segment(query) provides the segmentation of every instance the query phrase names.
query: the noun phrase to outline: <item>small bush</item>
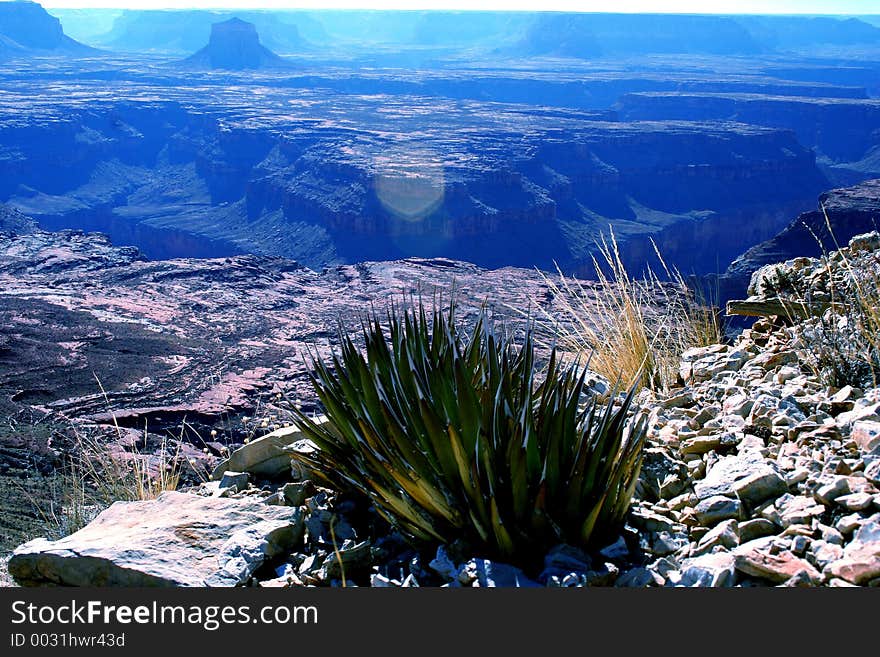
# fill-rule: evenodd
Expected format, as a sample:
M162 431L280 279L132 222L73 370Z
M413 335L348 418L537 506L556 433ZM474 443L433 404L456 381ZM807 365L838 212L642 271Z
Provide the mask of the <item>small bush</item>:
M560 542L584 545L619 528L626 514L638 476L645 433L644 416L627 423L634 390L620 404L603 406L585 392L585 369L561 364L554 350L545 369L537 368L531 327L519 346L509 335L496 332L485 309L468 337L456 327L454 303L447 314L436 308L430 321L421 303L416 310L392 308L387 314L388 336L375 313L362 327L366 350L361 353L350 336L340 331L341 348L328 364L313 357L311 381L331 423L318 426L299 410L293 409L300 427L319 449L298 457L333 486L363 492L390 523L413 541L467 542L487 555L525 563Z
M859 388L877 387L880 383L880 291L880 277L876 270L870 273L853 268L848 262L844 269L847 282L844 289L835 291L831 308L818 317L804 322L799 331L803 342L806 359L817 376L827 385L839 388L849 384Z

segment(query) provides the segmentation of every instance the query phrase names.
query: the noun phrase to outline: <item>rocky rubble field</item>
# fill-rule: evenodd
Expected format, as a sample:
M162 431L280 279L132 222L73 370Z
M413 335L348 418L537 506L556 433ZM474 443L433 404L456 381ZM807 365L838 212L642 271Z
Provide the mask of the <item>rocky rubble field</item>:
M641 497L630 515L647 562L625 574L618 583L701 586L780 584L792 586L880 585L880 388L829 387L821 358L809 351L819 344L812 338L818 318L793 323L761 319L731 344L694 349L683 354L680 373L684 387L657 401L651 416L651 442L643 472ZM779 295L779 278L802 281L801 291L810 290L812 299L832 299L832 290L841 291L849 274L876 266L880 237L875 233L854 238L849 246L825 260L801 258L760 269L752 279L753 302Z
M9 571L20 584L227 585L278 586L625 586L629 587L878 586L880 574L880 387L828 386L825 374L805 352L813 319L793 322L774 317L759 320L732 343L689 350L681 356L681 387L663 396L643 391L639 400L650 417L649 442L633 509L620 537L592 554L560 544L531 573L469 553L464 545L447 545L421 553L406 545L360 500L317 487L291 457L294 451L311 448L294 427L281 428L241 447L217 467L211 480L185 493L170 492L153 501L115 504L84 530L54 543L39 538L15 550ZM761 269L752 280L753 302L777 295L779 278L805 281L818 300L840 280L840 267L875 263L880 255L880 234L855 237L849 247L823 261L803 258Z

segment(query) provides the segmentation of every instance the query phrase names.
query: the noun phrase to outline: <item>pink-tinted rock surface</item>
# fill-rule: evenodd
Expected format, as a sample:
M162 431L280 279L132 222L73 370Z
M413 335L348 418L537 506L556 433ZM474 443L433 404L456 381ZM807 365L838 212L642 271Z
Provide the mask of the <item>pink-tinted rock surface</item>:
M279 391L309 407L312 402L306 374L308 349L326 354L334 341L339 320L355 328L362 314L374 306L381 311L390 300L420 293L429 300L437 293L446 301L454 284L464 321L485 301L501 311L511 325L522 325L521 312L541 317L538 307L551 308L553 293L538 271L509 268L487 271L472 265L443 259L398 261L333 267L319 273L278 257L238 256L226 259L145 261L135 249L113 247L103 235L72 232L49 233L40 231L24 235L0 235L0 404L13 408L30 407L76 419L150 430L180 426L183 420L204 427L227 421L230 415L250 411Z

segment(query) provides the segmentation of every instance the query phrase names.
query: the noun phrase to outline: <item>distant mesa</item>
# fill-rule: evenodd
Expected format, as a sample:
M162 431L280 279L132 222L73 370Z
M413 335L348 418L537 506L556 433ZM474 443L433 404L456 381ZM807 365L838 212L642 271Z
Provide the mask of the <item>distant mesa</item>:
M277 12L252 10L224 11L190 10L177 9L173 10L131 10L125 9L115 18L109 31L91 36L91 42L116 52L172 54L179 55L179 59L189 56L205 46L210 36L212 24L235 17L254 24L259 34L261 44L281 55L315 51L315 46L306 39L306 35L318 42L324 43L330 38L321 32L323 24L304 12L283 11ZM65 21L68 14L62 10L54 10Z
M248 70L266 68L278 68L288 66L288 62L261 44L255 25L237 18L233 18L226 21L213 24L208 45L185 60L184 64L201 68L232 70Z
M0 59L12 58L44 53L85 54L95 51L65 35L60 20L48 14L39 3L22 0L11 2L0 2Z
M721 16L587 14L548 13L538 17L517 46L524 54L558 56L590 59L599 56L686 53L715 54L719 55L760 53L763 49L746 29L733 18Z
M657 54L751 55L812 49L818 44L839 46L874 45L880 42L880 28L861 20L832 17L783 16L746 16L626 14L546 13L539 15L508 52L515 55L587 58Z

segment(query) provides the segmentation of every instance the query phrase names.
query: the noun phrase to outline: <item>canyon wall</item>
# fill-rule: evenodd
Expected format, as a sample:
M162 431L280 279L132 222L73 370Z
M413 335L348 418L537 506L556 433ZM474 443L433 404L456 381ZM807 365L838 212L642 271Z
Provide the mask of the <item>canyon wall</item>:
M794 131L801 143L814 149L824 162L826 171L836 183L855 182L880 175L880 100L789 97L754 94L661 92L627 94L621 97L618 108L621 118L625 120L676 120L707 121L732 120L790 130Z
M0 62L4 59L15 59L33 55L60 54L77 54L81 55L91 53L93 49L76 41L65 34L60 20L50 14L38 3L20 0L13 2L0 2Z
M335 94L330 91L227 87L221 96L216 87L163 89L128 84L102 99L99 83L82 83L60 99L31 94L26 87L4 99L29 111L0 118L0 198L38 219L47 228L86 228L126 239L162 229L207 240L218 256L245 251L293 257L310 266L414 256L448 256L490 267L506 265L552 267L555 261L572 271L586 272L597 240L612 228L623 245L627 261L642 267L652 238L664 245L673 264L698 271L717 271L754 242L771 237L791 216L811 206L828 183L816 165L814 155L788 131L729 122L609 121L605 113L418 97ZM762 217L743 230L741 221L751 213ZM687 235L700 240L700 252L688 247ZM184 252L149 253L150 257L188 255Z
M752 274L764 265L785 261L798 257L819 257L846 245L853 236L873 231L880 230L880 179L873 179L851 187L832 190L820 196L817 208L796 217L781 231L771 239L758 243L736 259L721 278L721 290L725 298L744 294Z

